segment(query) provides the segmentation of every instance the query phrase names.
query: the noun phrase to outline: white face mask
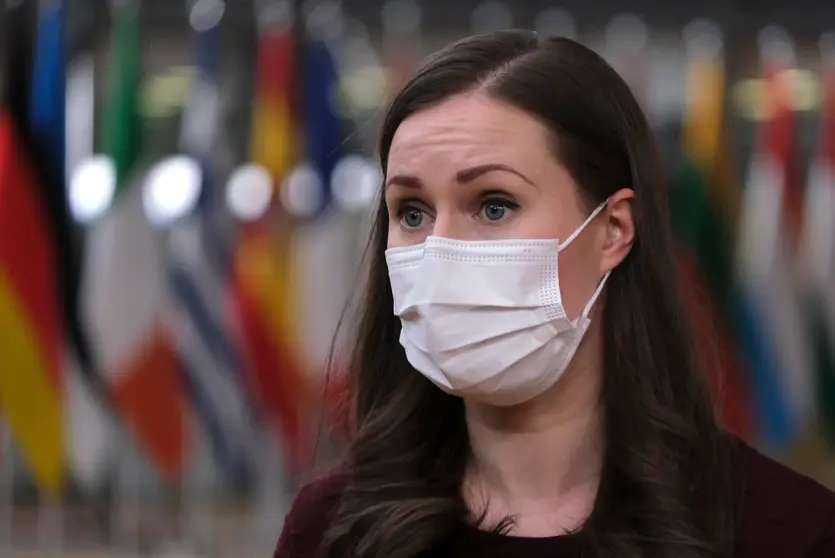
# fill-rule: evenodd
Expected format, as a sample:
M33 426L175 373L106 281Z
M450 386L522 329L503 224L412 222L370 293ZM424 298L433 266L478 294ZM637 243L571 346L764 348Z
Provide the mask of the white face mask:
M447 393L499 406L515 405L534 398L555 384L567 368L590 323L589 313L610 274L605 275L580 316L572 321L566 315L559 286L558 253L572 242L605 206L604 201L564 243L554 240L461 241L429 236L423 244L386 250L386 255L394 301L394 313L402 320L400 342L411 365Z

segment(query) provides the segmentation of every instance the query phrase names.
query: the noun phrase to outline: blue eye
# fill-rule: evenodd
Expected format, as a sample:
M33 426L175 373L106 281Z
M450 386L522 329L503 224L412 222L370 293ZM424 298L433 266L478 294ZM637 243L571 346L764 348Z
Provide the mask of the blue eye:
M489 204L484 206L484 214L487 219L491 221L498 221L504 217L508 210L506 206L495 204Z
M488 221L495 222L499 221L506 217L512 210L518 208L518 204L507 199L501 198L494 198L485 201L482 206L482 214Z
M418 208L411 206L406 206L401 209L399 217L402 224L408 228L418 228L423 224L424 212Z

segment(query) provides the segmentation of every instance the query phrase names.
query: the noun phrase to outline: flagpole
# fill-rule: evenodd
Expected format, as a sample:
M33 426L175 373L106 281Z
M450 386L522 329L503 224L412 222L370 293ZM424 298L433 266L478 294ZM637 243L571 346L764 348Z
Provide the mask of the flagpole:
M0 556L11 556L13 547L14 523L13 517L14 507L14 473L12 449L13 447L10 429L6 421L0 420Z
M204 555L210 552L214 547L212 537L214 522L212 517L214 500L211 466L212 458L207 438L197 419L196 415L192 414L193 434L190 454L191 472L181 483L181 544L184 550L190 549L199 555Z
M37 536L39 552L39 556L45 557L57 557L63 554L63 506L61 496L48 496L40 500L38 510L38 532Z
M195 454L196 470L195 479L193 483L192 508L192 525L193 537L200 555L206 555L214 548L213 531L214 524L213 517L215 497L212 470L213 458L208 438L205 433L197 437L197 448ZM197 424L194 429L197 431Z
M129 436L125 435L118 438L115 448L121 447L116 467L116 485L114 489L114 508L116 516L116 520L113 525L114 529L114 538L113 543L121 555L128 557L138 557L140 553L140 542L141 500L140 475L138 463L140 456Z
M281 528L282 521L288 506L285 479L290 475L274 432L267 424L262 431L263 439L263 450L258 457L260 485L257 496L256 529L259 553L270 551L275 544L277 529Z

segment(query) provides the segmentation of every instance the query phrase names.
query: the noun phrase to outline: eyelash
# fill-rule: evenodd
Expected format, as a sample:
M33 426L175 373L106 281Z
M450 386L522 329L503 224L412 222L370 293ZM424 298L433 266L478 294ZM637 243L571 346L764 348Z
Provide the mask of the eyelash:
M479 216L481 217L485 208L492 205L503 207L511 212L519 209L519 204L507 195L500 193L486 193L481 199L479 207ZM402 226L407 229L415 229L420 227L412 227L404 225L403 220L407 213L415 211L421 212L425 214L428 213L422 203L417 200L405 200L400 203L396 214ZM505 219L500 220L487 223L499 223Z

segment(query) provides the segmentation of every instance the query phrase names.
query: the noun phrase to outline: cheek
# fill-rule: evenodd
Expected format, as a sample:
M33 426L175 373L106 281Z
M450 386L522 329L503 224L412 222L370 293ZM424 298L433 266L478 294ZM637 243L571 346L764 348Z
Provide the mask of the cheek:
M391 225L388 230L387 241L387 249L399 247L403 245L397 237L396 231L393 231Z
M560 224L566 220L561 209L562 205L548 200L544 196L535 199L525 200L521 211L508 223L511 227L505 232L510 238L529 239L557 239L567 235Z
M387 220L387 248L394 248L402 246L402 237L398 219L389 212Z
M393 222L389 225L387 237L387 248L394 248L407 246L414 243L410 237L404 233L397 222Z
M396 248L416 245L426 241L426 234L406 233L396 225L392 228L390 226L387 239L387 248Z
M559 280L563 304L569 318L574 319L580 315L596 289L599 279L599 261L594 257L597 253L593 242L589 242L590 238L582 235L559 254Z
M519 214L517 219L512 223L512 230L508 232L510 238L527 239L556 239L560 238L560 228L558 225L558 220L554 218L554 214L549 212L541 207L535 207L535 208Z

